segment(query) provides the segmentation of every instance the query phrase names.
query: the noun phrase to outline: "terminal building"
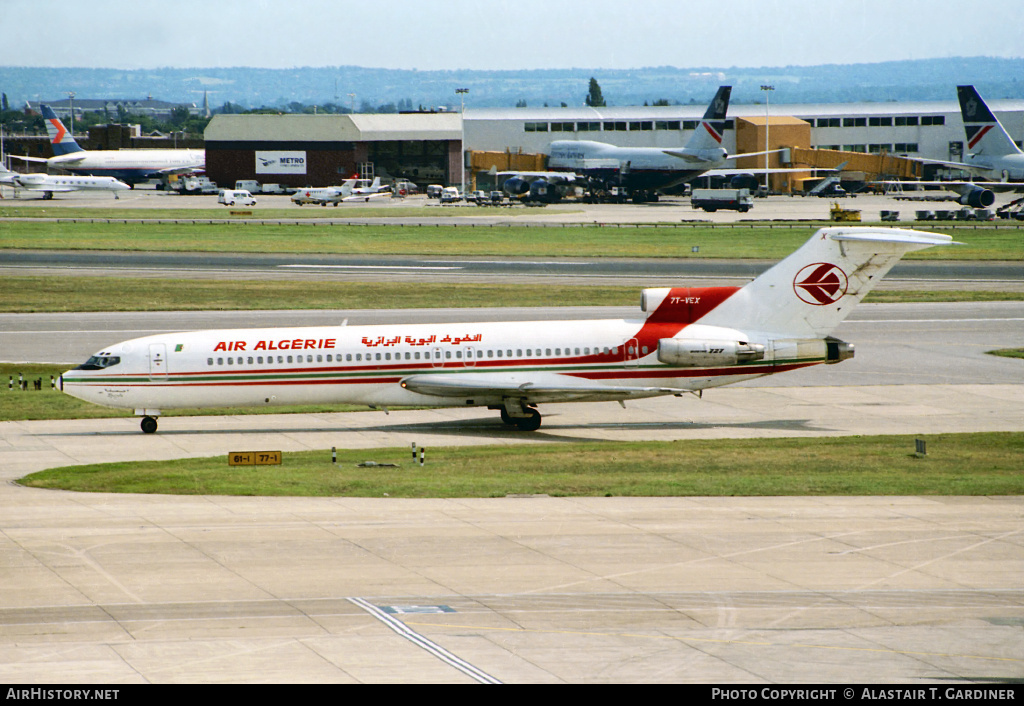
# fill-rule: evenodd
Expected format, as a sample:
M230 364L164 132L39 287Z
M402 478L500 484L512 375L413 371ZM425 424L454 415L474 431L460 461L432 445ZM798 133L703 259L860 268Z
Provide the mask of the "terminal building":
M890 176L935 178L942 175L943 168L897 158L961 161L965 155L965 133L957 100L937 102L814 104L730 105L723 146L730 154L754 152L769 149L792 148L787 152L770 156L769 166L833 167L847 161L844 173L870 180ZM488 169L526 169L531 167L511 165L516 160L529 163L524 157L546 153L548 144L556 140L591 140L626 147L678 147L688 142L707 106L696 103L690 106L468 109L465 115L465 139L472 156L473 175L485 180ZM992 100L987 103L1019 146L1024 138L1024 100ZM778 173L772 176L772 190L794 191L799 189L800 179ZM765 167L763 157L737 161L737 168Z

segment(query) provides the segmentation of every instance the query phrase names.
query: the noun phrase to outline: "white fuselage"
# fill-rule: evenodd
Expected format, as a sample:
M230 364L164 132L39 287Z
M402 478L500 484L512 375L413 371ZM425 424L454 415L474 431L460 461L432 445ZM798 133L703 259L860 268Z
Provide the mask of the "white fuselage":
M205 169L205 151L188 149L127 149L123 150L80 151L53 157L47 160L48 166L81 175L109 176L132 183L164 174L176 173Z
M996 182L1019 182L1024 181L1024 153L990 156L978 154L968 154L963 163L968 164L971 172L976 175Z
M13 183L27 190L36 191L61 192L78 191L122 191L131 189L129 185L112 177L100 176L69 176L34 174L23 174L15 177Z
M723 148L700 149L680 148L668 151L662 148L620 147L600 142L572 140L551 142L548 169L569 172L604 180L624 180L630 187L652 189L670 187L690 180L707 171L721 167L725 164L728 155Z
M62 376L62 388L65 393L97 404L141 410L237 406L264 406L314 403L371 405L480 406L500 405L505 395L480 391L441 397L409 391L400 384L405 377L431 374L498 374L510 380L521 374L525 383L545 372L610 385L657 387L648 395L589 394L587 400L662 395L731 383L793 368L825 362L823 345L819 356L708 367L675 367L658 362L657 351L660 338L734 339L747 337L738 331L695 324L651 324L642 320L600 320L592 321L388 325L226 330L156 335L120 343L96 355L118 363L100 369L73 369ZM531 395L531 401L572 401L572 394Z

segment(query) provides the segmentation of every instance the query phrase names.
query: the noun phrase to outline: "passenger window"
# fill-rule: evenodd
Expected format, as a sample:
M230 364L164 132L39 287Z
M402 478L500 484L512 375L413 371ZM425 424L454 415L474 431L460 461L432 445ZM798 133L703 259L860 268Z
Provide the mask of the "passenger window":
M211 366L213 365L214 361L214 359L212 358L208 358L208 365Z
M222 358L218 358L217 360L217 364L218 366L222 366L224 363L224 359Z

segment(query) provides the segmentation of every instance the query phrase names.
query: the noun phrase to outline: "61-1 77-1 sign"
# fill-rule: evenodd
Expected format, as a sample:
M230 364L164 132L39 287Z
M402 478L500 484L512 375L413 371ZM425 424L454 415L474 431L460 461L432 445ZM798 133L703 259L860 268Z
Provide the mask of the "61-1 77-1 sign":
M261 451L259 452L229 452L228 459L229 466L252 465L282 465L282 451Z

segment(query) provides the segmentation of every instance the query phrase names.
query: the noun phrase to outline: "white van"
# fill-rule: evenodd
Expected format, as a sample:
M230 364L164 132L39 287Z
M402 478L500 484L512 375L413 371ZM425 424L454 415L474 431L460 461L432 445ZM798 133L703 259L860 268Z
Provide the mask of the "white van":
M242 205L250 206L256 204L256 200L248 190L231 190L225 189L220 192L218 199L218 203L229 206Z
M453 203L463 200L460 194L457 187L444 187L441 192L440 199L441 203Z

